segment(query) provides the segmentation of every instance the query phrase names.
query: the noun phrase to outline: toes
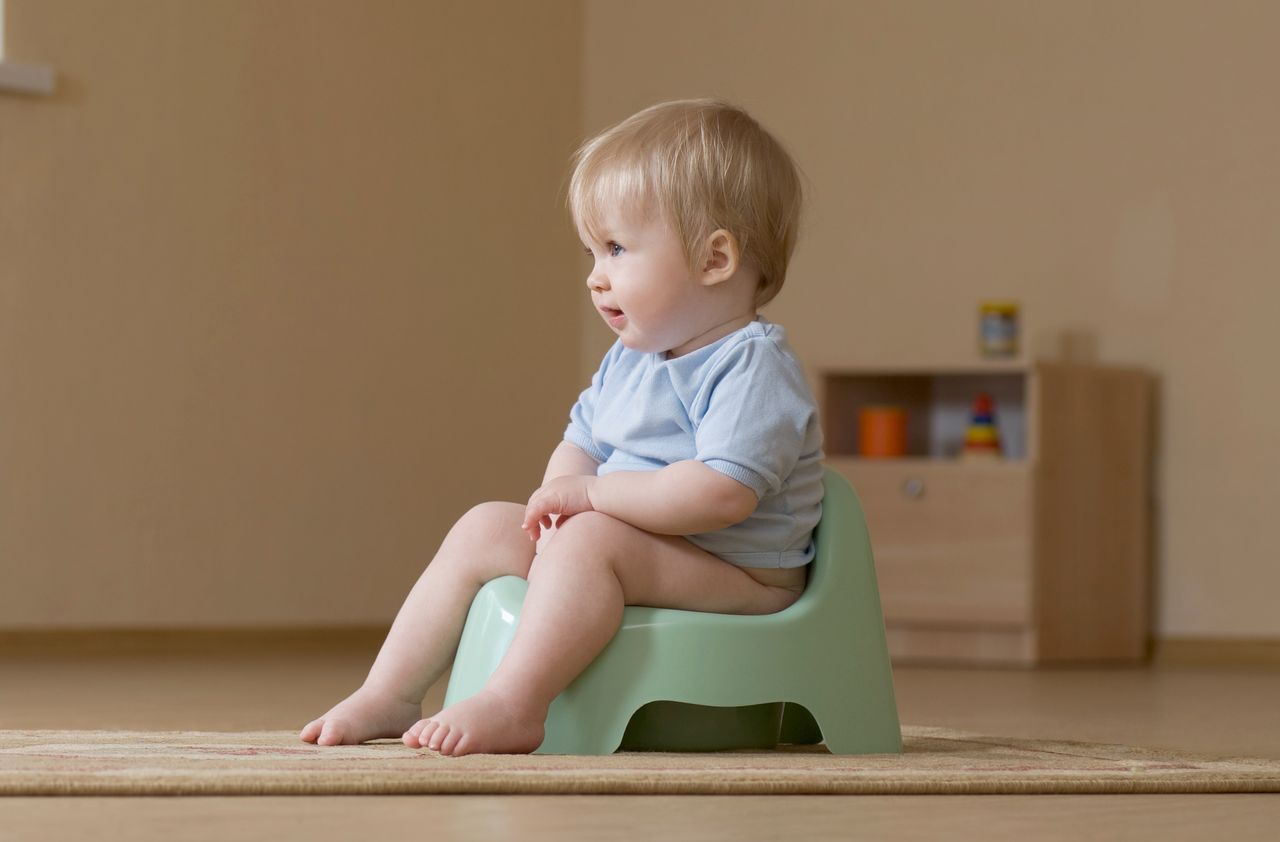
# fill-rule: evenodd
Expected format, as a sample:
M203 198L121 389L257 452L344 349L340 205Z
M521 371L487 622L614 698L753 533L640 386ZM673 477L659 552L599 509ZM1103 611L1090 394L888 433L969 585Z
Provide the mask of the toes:
M455 749L464 735L457 729L452 729L448 735L443 741L440 748L440 753L446 755L452 755Z
M341 723L333 720L326 720L317 741L318 745L336 745L341 743L344 730L341 726Z
M451 730L449 726L445 725L440 725L431 735L428 741L428 747L435 751L439 751L441 746Z
M317 719L306 725L300 733L300 740L314 744L323 724L324 719Z
M420 722L421 728L416 737L420 748L428 748L430 739L439 727L439 723L429 719Z
M420 740L421 734L428 722L426 719L419 721L412 726L402 735L402 739L405 744L412 748L421 747Z

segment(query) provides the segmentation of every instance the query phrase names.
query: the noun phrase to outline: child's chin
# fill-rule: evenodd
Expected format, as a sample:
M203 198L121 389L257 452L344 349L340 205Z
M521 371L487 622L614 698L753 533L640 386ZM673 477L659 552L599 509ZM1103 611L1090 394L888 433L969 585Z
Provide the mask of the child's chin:
M652 343L633 337L619 336L619 339L627 349L641 353L656 353L665 351L665 348L660 348Z

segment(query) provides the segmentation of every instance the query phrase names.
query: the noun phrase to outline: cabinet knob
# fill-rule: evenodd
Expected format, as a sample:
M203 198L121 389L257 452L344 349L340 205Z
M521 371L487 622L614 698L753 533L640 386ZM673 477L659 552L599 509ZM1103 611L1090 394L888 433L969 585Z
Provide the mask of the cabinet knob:
M909 478L902 484L902 492L909 498L914 499L918 499L924 495L925 491L925 485L923 480L918 478Z

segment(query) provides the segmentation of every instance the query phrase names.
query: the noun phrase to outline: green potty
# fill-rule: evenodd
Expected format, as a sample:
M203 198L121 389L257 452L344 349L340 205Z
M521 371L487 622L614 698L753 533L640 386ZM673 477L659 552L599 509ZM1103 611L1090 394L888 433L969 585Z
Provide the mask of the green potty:
M759 616L721 614L627 605L619 630L593 662L550 704L544 741L535 753L601 755L619 750L709 751L824 742L834 754L900 753L902 742L869 536L860 503L848 482L828 467L824 477L823 518L815 532L816 551L804 593L793 605L775 614ZM446 706L478 693L498 665L514 637L528 583L518 576L504 576L486 583L475 597L464 627L445 698Z

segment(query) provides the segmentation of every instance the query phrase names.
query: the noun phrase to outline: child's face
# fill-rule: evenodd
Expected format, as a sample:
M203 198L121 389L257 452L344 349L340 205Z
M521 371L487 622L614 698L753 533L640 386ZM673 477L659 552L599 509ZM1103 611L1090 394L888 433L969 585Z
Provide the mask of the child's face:
M679 238L662 218L655 216L647 220L609 213L604 220L605 242L590 242L584 231L582 238L595 262L587 280L593 302L605 321L627 348L644 352L670 352L673 358L698 347L696 339L727 318L725 296L715 294L690 270Z

